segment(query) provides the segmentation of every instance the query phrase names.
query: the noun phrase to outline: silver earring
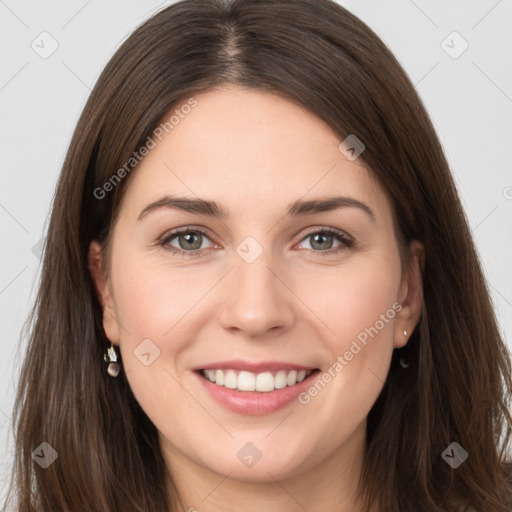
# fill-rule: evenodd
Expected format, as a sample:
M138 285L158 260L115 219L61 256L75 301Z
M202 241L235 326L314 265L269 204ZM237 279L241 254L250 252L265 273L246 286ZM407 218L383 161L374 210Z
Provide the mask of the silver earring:
M411 363L409 352L409 345L406 345L402 350L402 356L400 359L400 366L405 369L410 368L408 367L412 364Z
M410 360L409 345L404 345L406 346L402 348L402 354L403 354L399 361L400 364L402 368L407 369L410 365ZM405 329L403 333L406 338L408 334L408 333Z
M105 362L109 362L107 370L108 374L113 377L117 377L120 371L120 366L118 362L118 357L114 347L111 342L111 347L107 349L106 353L104 354L104 358Z

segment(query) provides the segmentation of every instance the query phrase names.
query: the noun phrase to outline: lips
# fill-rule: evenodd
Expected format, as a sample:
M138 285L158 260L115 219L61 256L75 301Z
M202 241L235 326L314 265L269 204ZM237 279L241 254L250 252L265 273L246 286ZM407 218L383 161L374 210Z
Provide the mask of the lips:
M194 368L194 372L198 377L202 386L217 403L235 412L247 415L258 415L270 413L292 403L304 389L311 385L313 379L319 372L318 368L284 362L252 363L238 360L213 363Z

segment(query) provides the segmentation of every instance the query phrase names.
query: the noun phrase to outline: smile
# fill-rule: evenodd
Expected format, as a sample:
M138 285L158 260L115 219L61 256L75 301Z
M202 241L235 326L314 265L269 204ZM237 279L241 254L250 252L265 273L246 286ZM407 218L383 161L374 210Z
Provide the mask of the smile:
M202 388L211 399L219 405L236 413L244 415L262 415L269 414L297 402L297 398L316 378L321 373L318 368L307 367L279 362L271 363L252 364L238 361L211 364L206 367L199 367L193 372Z

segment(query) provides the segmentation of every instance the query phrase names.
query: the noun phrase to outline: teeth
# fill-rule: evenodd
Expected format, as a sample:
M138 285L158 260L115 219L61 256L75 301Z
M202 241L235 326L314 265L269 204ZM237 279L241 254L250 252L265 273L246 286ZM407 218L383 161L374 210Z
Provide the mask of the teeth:
M237 387L239 390L246 391L255 391L255 384L256 378L254 374L250 372L245 371L241 371L238 376Z
M277 389L281 389L287 386L287 376L285 371L283 370L279 370L275 377L274 388Z
M229 370L225 373L221 370L217 370L216 373L216 377L218 371L222 372L224 375L224 383L223 385L228 388L233 389L237 388L237 376L234 370Z
M287 385L291 386L297 382L297 371L293 370L294 371L289 372L287 376Z
M301 371L291 370L293 371L280 370L275 373L267 372L256 374L246 371L236 371L232 369L224 370L219 369L213 370L202 370L202 372L205 378L218 385L224 386L231 389L237 389L243 391L247 391L270 392L276 389L281 389L287 386L292 386L303 381L308 376L312 373L312 371L300 370Z
M260 392L269 392L274 390L274 378L271 372L265 372L257 375L255 382L255 389Z

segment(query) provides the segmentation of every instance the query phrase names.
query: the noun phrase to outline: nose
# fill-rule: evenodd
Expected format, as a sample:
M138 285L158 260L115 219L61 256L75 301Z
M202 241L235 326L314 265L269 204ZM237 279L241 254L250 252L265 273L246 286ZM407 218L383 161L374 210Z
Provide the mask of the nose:
M249 263L235 255L234 267L226 281L222 302L218 318L223 328L230 331L241 333L248 339L264 339L270 336L280 336L292 327L296 317L293 303L294 295L286 281L286 271L279 272L275 270L270 257L264 251L256 261Z

